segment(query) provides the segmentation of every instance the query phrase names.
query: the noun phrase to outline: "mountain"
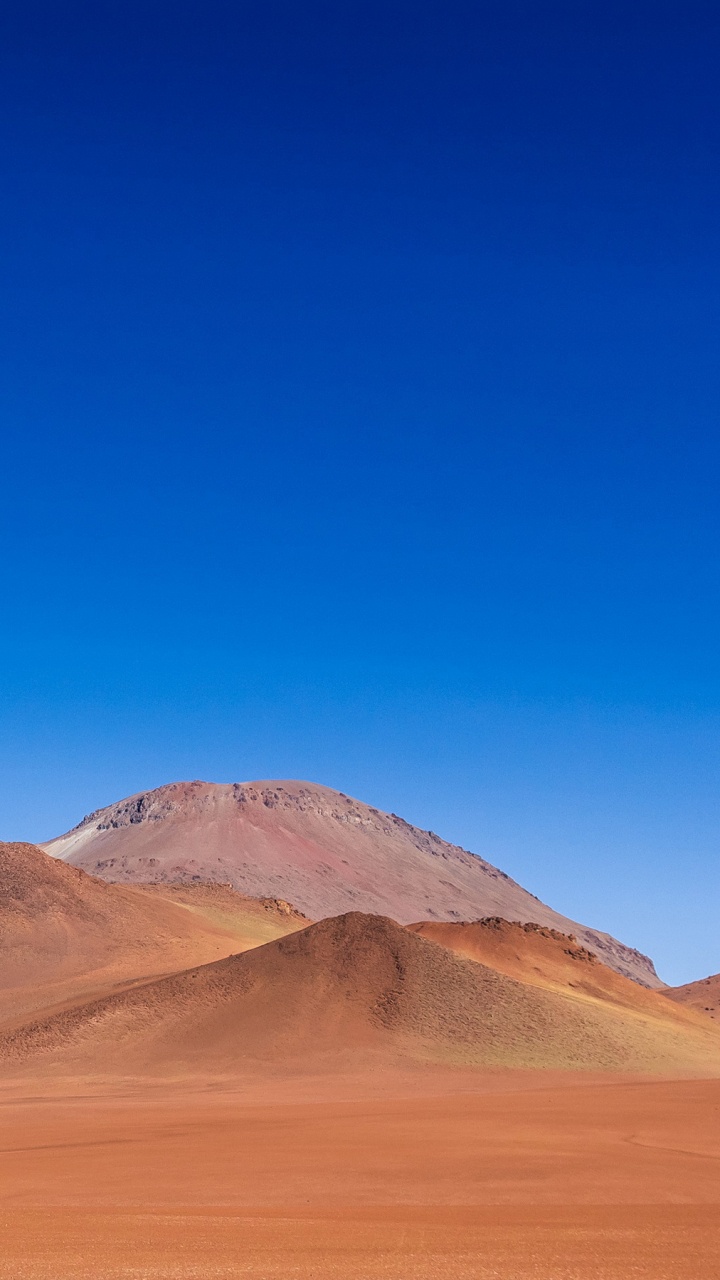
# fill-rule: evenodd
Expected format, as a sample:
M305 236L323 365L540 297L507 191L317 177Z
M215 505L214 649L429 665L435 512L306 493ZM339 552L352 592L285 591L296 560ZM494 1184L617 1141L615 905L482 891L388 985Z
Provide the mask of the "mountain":
M93 812L71 831L43 846L51 855L112 882L220 881L253 898L275 898L290 901L305 915L315 920L349 911L387 915L404 924L423 918L455 920L492 916L538 924L574 934L608 966L648 987L662 986L650 959L606 934L577 923L552 910L487 861L401 819L325 787L296 781L214 784L196 781L170 784Z
M18 1016L53 1003L77 999L117 985L203 963L254 946L308 922L282 904L253 902L220 885L160 889L110 884L53 858L32 844L0 843L0 1014Z
M347 1065L417 1062L473 1065L713 1074L720 1068L720 1034L695 1014L674 1006L659 995L627 983L647 1005L628 1009L523 983L445 948L382 917L352 913L325 920L250 951L148 983L31 1022L0 1036L0 1055L9 1068L92 1074L235 1075L251 1069L322 1070Z
M663 991L663 995L683 1006L703 1013L714 1020L720 1020L720 974L715 974L707 978L672 988L667 988Z

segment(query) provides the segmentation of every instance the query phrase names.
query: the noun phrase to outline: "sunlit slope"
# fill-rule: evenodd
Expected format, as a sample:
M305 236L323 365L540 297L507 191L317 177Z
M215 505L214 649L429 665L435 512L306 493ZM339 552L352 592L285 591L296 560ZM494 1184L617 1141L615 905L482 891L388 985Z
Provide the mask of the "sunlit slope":
M44 846L53 855L108 880L125 883L206 880L225 882L252 898L284 898L313 920L355 910L382 914L404 923L425 918L459 920L495 915L549 926L576 935L611 967L648 986L661 986L650 959L604 934L561 916L485 860L413 826L396 815L385 813L328 788L301 782L285 781L219 785L201 782L176 783L133 797L90 814L72 831Z
M428 940L382 917L352 913L329 919L248 952L146 984L30 1024L0 1039L5 1069L94 1074L224 1075L273 1066L296 1070L335 1069L364 1063L419 1062L496 1066L575 1068L591 1070L716 1074L720 1071L720 1033L691 1014L674 1012L663 1019L595 1000L585 1001L517 980Z
M477 921L455 923L424 921L406 927L415 934L436 942L457 954L482 964L528 985L557 993L580 1002L598 1002L602 1005L616 1006L641 1017L676 1025L697 1028L698 1020L694 1013L688 1018L684 1011L674 1006L670 1011L665 995L670 992L649 990L608 968L574 936L541 926L507 921L497 917Z
M720 1020L720 974L716 974L706 978L680 986L672 988L666 988L663 993L668 998L687 1008L692 1009L709 1017L713 1020Z
M173 971L209 961L269 940L307 922L282 905L249 901L224 886L193 886L155 890L110 884L52 858L34 845L0 843L0 1016L14 1016L59 1001L71 1001L118 984Z

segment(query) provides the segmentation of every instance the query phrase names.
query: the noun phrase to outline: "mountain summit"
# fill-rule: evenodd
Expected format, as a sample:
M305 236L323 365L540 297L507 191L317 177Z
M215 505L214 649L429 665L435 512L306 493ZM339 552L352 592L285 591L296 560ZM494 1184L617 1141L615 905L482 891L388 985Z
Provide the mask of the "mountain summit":
M650 959L606 934L573 922L551 909L487 861L403 820L328 788L304 782L280 780L229 784L179 782L141 793L90 814L76 828L42 846L49 853L106 880L124 882L214 881L229 884L248 896L288 901L313 920L352 911L386 915L402 923L425 919L456 921L497 915L511 921L530 922L573 934L608 966L648 987L662 986Z

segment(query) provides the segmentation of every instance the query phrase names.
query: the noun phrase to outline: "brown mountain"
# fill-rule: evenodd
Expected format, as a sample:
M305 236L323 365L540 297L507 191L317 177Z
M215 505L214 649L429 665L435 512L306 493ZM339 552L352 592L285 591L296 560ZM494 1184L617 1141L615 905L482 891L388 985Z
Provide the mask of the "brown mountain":
M667 988L663 991L663 995L684 1006L702 1013L711 1018L720 1021L720 974L715 974L704 979L672 988Z
M404 924L422 918L453 920L492 916L535 923L573 934L611 968L649 987L662 986L650 959L608 935L572 921L551 909L487 861L403 820L324 787L302 782L275 781L237 784L177 783L142 793L88 815L75 829L43 846L49 853L106 880L129 883L206 880L226 882L247 896L287 899L308 917L318 919L349 911L384 914Z
M700 1017L628 982L639 998L638 1007L626 1007L526 984L449 950L382 917L353 913L328 919L253 950L117 993L30 1023L0 1036L0 1056L12 1068L94 1074L232 1075L254 1067L315 1070L351 1064L419 1061L460 1065L520 1066L712 1074L720 1068L720 1034Z
M204 963L261 943L308 922L282 904L251 902L223 885L157 888L124 886L107 883L51 857L34 845L0 843L0 1016L25 1015L28 1011L97 993L118 985Z

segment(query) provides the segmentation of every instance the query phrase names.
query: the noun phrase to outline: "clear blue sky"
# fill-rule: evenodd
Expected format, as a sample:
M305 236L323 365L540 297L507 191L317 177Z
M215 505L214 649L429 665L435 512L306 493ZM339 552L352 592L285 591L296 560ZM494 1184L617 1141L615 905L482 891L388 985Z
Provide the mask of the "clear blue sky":
M719 105L717 82L720 12L714 3L595 3L200 0L7 1L0 15L2 315L0 565L0 835L48 839L103 803L178 778L304 777L338 787L480 851L553 905L651 952L666 980L682 982L720 969L720 762Z

